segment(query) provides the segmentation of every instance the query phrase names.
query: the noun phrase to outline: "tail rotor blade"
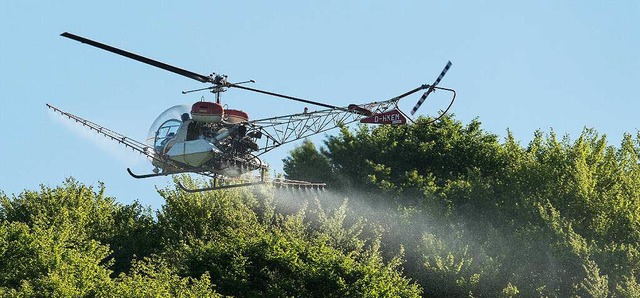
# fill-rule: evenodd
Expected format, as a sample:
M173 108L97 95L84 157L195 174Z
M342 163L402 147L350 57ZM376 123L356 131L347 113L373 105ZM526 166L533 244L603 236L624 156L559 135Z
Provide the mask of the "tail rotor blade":
M411 115L414 115L419 108L424 102L429 94L434 91L435 88L440 82L444 76L448 71L452 65L451 61L448 61L448 62L438 77L435 81L421 97L411 111Z
M434 87L438 85L444 76L448 71L452 65L452 63L453 62L449 61L448 62L436 80L432 86Z

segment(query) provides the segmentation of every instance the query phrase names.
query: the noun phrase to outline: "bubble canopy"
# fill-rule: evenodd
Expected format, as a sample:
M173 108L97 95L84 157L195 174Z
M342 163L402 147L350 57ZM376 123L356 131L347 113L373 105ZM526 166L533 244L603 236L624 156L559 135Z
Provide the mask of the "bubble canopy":
M159 115L153 123L148 132L146 143L153 148L155 147L171 133L175 134L179 127L182 122L181 119L181 115L185 113L190 113L190 107L187 105L177 105L168 109Z

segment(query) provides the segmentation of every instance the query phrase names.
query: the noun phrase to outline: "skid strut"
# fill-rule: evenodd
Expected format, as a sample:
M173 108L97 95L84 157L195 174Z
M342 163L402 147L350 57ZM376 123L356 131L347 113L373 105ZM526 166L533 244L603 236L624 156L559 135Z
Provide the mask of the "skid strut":
M139 179L149 178L153 177L164 176L170 175L172 173L159 173L147 174L139 175L132 172L130 168L127 168L127 172L134 178Z

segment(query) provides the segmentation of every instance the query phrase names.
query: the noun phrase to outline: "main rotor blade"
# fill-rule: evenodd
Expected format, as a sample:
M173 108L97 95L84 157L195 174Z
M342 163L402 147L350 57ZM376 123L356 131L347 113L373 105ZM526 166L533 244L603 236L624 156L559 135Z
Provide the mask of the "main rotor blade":
M213 83L213 79L209 76L202 75L167 64L148 58L123 50L98 42L79 36L66 32L65 32L60 35L104 50L147 64L184 76L204 83L210 82Z
M304 99L277 93L252 88L239 85L235 84L229 84L226 86L231 87L233 87L259 93L273 96L287 99L306 103L315 105L332 109L338 109L339 107L322 103Z

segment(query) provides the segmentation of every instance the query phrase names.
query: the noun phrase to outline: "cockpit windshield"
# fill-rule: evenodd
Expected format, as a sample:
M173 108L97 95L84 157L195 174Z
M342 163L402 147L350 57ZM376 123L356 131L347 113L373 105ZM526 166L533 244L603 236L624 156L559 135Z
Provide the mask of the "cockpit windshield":
M166 110L166 111L159 115L150 128L148 134L146 142L149 147L153 148L158 153L162 152L167 142L174 137L182 123L181 118L182 114L191 112L188 105L177 105Z
M178 120L172 119L162 124L157 131L154 143L154 148L156 152L163 152L166 145L170 140L174 138L182 122Z

